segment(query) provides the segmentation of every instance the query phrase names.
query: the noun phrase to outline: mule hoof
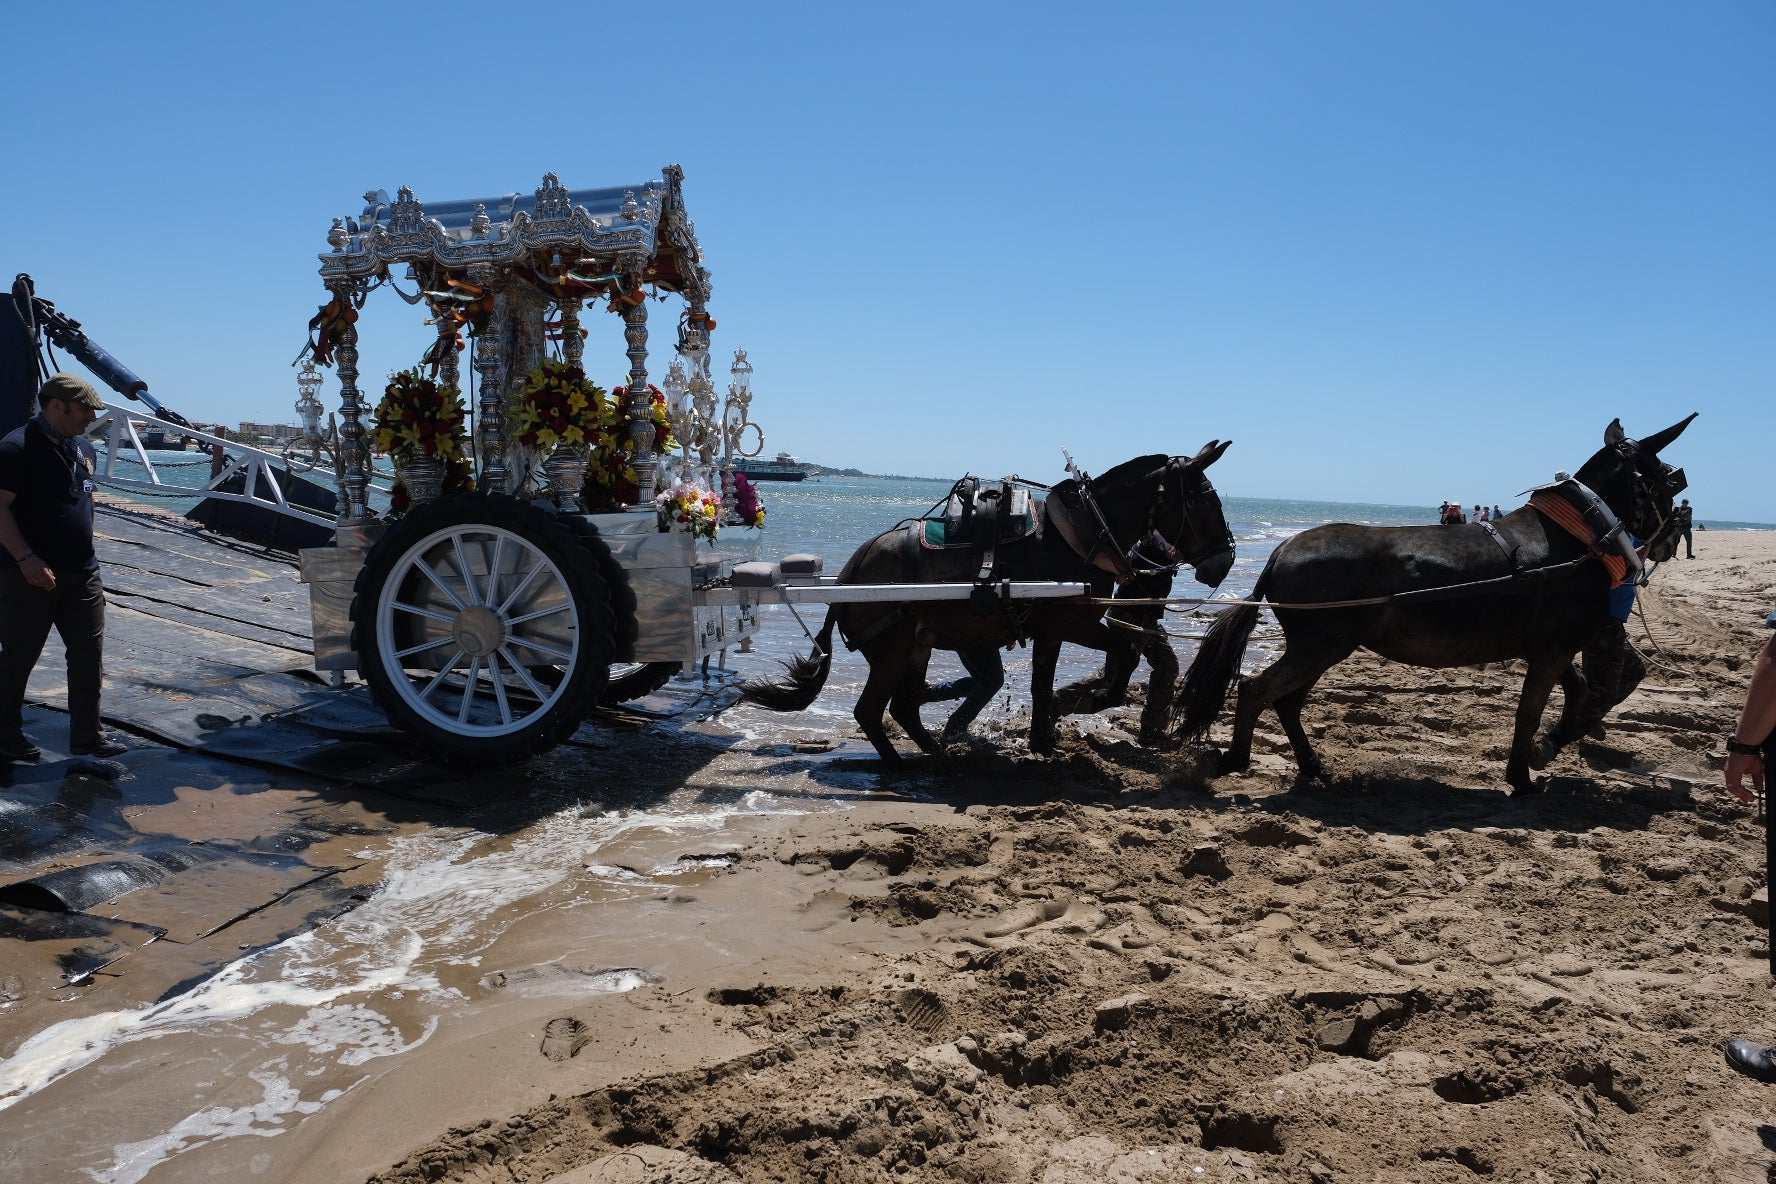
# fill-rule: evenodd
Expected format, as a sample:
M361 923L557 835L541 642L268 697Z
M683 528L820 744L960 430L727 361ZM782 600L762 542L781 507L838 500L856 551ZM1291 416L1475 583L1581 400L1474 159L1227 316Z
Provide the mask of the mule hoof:
M1235 773L1243 773L1247 771L1250 765L1250 756L1236 757L1231 750L1225 750L1217 754L1215 765L1215 772L1217 776Z
M1143 728L1139 733L1137 739L1140 746L1161 751L1173 751L1181 745L1179 739L1162 727L1154 728Z
M1525 777L1519 780L1511 780L1512 797L1540 794L1547 787L1547 778L1533 778Z
M1528 758L1528 769L1539 771L1547 767L1553 760L1560 750L1560 746L1549 737L1544 735L1535 740Z

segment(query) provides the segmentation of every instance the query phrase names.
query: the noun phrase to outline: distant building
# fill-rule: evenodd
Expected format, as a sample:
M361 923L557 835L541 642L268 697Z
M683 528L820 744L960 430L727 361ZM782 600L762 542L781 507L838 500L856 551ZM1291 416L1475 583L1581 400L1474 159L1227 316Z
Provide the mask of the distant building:
M298 435L300 430L297 426L288 424L267 424L242 421L239 426L236 436L248 441L262 440L276 442L288 442Z

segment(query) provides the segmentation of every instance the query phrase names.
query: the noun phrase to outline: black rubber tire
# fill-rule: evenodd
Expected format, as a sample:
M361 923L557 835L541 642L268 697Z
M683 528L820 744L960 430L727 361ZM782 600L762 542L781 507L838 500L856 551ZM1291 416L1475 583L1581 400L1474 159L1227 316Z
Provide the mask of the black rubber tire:
M615 619L616 664L611 667L605 691L599 698L600 705L612 706L644 697L661 688L680 669L680 662L634 663L632 659L639 634L638 603L627 573L616 560L594 524L581 517L567 515L562 518L594 555L610 590L613 615Z
M614 623L614 660L619 663L631 662L639 633L638 607L636 597L626 572L616 560L594 524L574 514L565 514L559 520L573 531L594 557L609 590Z
M611 706L642 698L660 689L678 672L682 664L677 662L649 662L614 666L611 670L606 688L599 701L602 705Z
M595 554L563 519L521 500L498 495L466 494L443 498L415 509L390 527L369 553L355 584L353 644L371 693L390 721L414 740L425 755L481 766L508 763L551 748L571 735L602 696L616 647L610 591ZM389 607L387 624L378 619L382 606L436 600L412 562L420 555L439 555L438 548L478 533L507 535L532 551L545 584L558 588L572 615L572 660L555 665L556 678L531 682L546 692L523 717L461 727L429 706L414 677L394 657L384 656L385 643L395 651L444 631L409 612L399 616ZM483 718L494 697L453 690L460 708ZM514 697L495 656L489 662L507 694L496 703L501 716L507 715ZM500 638L517 638L502 622ZM502 646L499 652L511 663L513 650ZM451 552L445 552L439 563L448 570ZM434 677L427 684L449 685Z

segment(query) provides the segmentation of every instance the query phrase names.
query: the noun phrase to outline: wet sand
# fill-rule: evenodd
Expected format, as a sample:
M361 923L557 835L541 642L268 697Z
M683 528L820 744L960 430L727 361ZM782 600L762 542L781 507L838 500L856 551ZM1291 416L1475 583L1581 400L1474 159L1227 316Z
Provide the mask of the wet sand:
M1501 782L1517 673L1508 667L1423 672L1360 656L1329 673L1305 715L1336 780L1298 791L1281 732L1265 721L1252 773L1206 781L1198 756L1136 748L1133 708L1067 724L1055 759L1025 756L1017 697L990 710L971 750L886 775L848 723L831 752L797 752L829 720L733 710L696 724L695 694L654 705L679 717L615 716L501 782L406 772L400 796L264 769L218 787L213 764L163 767L159 799L131 807L140 825L191 837L303 832L302 855L360 898L350 910L283 941L271 914L209 940L251 946L251 957L192 985L201 942L148 944L81 988L19 993L0 1014L0 1069L34 1055L46 1081L0 1111L0 1172L18 1180L537 1181L896 1180L1762 1180L1772 1156L1758 1141L1770 1094L1724 1067L1718 1045L1734 1034L1776 1036L1762 916L1762 827L1717 788L1720 751L1776 593L1776 533L1701 533L1698 560L1666 565L1629 630L1653 669L1607 730L1556 761L1546 793L1513 799Z

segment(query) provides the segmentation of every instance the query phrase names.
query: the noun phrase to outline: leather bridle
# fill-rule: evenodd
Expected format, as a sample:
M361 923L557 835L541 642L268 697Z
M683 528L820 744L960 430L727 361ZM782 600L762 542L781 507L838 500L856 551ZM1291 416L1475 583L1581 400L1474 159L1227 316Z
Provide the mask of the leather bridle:
M1175 573L1180 565L1196 567L1209 557L1234 550L1235 541L1217 493L1204 472L1196 473L1197 485L1187 493L1183 488L1183 474L1190 458L1175 456L1157 474L1159 481L1150 500L1146 527L1141 536L1125 554L1127 560L1143 559L1142 546L1150 537L1157 535L1177 558L1164 563L1152 565L1151 570L1165 569ZM1180 522L1177 534L1169 539L1156 527L1159 508L1167 493L1167 482L1175 477L1178 485L1176 495L1180 503ZM1221 525L1219 536L1198 525L1199 502L1203 503ZM1185 532L1190 534L1190 546L1184 543Z
M1138 575L1161 570L1174 572L1182 565L1196 566L1211 556L1233 551L1234 537L1226 525L1219 498L1205 474L1197 473L1197 486L1187 493L1183 490L1183 473L1191 458L1175 456L1145 478L1155 482L1148 501L1145 525L1127 548L1116 537L1093 492L1094 479L1084 475L1076 486L1080 504L1090 512L1098 530L1089 545L1085 544L1067 513L1051 516L1067 544L1088 563L1110 573L1119 585ZM1179 501L1180 522L1175 534L1169 538L1158 526L1159 510L1170 491ZM1201 529L1196 520L1205 505L1214 511L1222 524L1220 535ZM1177 558L1159 562L1142 551L1155 535ZM1175 492L1167 487L1176 483Z

